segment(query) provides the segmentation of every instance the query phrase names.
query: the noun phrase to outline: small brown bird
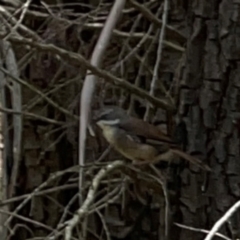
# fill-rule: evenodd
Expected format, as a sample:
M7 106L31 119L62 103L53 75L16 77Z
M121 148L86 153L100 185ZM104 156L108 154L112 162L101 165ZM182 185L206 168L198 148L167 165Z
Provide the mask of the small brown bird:
M168 161L178 156L196 165L205 170L211 171L210 167L201 162L200 160L184 152L177 148L173 141L157 127L151 124L140 119L129 116L122 108L115 106L104 107L96 112L94 119L96 123L102 130L104 136L107 141L120 153L127 158L131 160L136 164L156 163L160 161Z

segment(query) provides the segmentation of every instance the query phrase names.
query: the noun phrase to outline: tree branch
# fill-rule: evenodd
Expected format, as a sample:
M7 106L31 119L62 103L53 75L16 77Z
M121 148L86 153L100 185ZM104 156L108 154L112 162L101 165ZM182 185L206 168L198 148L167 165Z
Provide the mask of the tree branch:
M228 221L228 220L240 207L240 201L237 202L225 213L223 217L218 220L214 225L213 227L208 234L204 240L211 240L217 232L226 221Z
M122 166L124 166L124 162L118 160L108 165L104 168L103 168L97 173L92 182L92 183L91 187L90 187L86 198L82 205L78 210L74 217L68 221L66 226L65 229L65 240L70 240L72 235L72 231L73 229L84 216L86 214L87 214L89 208L94 199L95 195L96 192L101 181L109 172Z
M174 111L175 107L167 100L158 98L151 96L145 91L137 87L123 79L116 77L108 72L95 67L91 64L80 54L74 53L58 47L52 44L48 44L38 43L29 39L21 37L10 37L8 40L14 43L25 45L30 45L28 46L34 47L41 51L50 52L58 55L65 60L67 60L76 66L77 65L83 65L93 73L99 77L104 78L106 81L116 85L137 96L151 103L155 106L163 109L169 111Z

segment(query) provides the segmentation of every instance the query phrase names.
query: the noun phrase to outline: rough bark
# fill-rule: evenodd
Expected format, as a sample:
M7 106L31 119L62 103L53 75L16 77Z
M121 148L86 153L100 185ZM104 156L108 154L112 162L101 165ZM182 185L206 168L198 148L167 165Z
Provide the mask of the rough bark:
M183 224L196 227L209 229L213 224L239 197L239 184L240 180L239 171L239 120L238 116L239 110L239 62L240 58L239 49L239 12L240 2L228 0L218 1L190 1L186 10L190 35L187 42L186 55L182 69L180 94L178 113L178 119L186 125L188 140L188 145L187 150L191 153L196 153L212 167L212 173L206 174L194 171L192 167L183 171L181 175L182 183L180 191L180 206ZM239 220L239 213L237 213L229 223L229 224L222 229L222 233L231 235L234 239L239 238ZM202 234L197 233L182 229L179 239L202 239Z

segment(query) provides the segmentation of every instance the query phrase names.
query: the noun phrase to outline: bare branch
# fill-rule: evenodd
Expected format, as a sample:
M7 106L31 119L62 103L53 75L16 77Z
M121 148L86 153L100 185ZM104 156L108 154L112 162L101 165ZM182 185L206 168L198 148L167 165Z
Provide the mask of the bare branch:
M205 238L204 240L211 240L214 236L216 233L227 220L228 222L228 220L240 207L240 201L236 202L223 216L223 217L218 220L214 225L208 234Z
M4 224L4 226L7 226L11 221L14 215L15 214L21 210L38 192L45 187L49 185L49 183L56 179L57 178L67 173L67 172L78 171L79 171L80 166L75 166L68 169L61 171L57 172L53 174L44 182L39 186L31 193L27 196L25 200L17 207L11 215L6 221Z
M54 231L54 229L42 223L28 218L15 213L16 212L12 212L1 210L0 208L0 213L8 215L10 215L11 219L13 217L15 217L22 220L26 222L28 222L43 228L49 231Z
M164 7L162 17L162 26L161 31L159 35L158 48L157 53L156 60L153 73L152 80L151 79L150 94L152 96L154 96L154 90L155 90L158 78L158 73L160 65L162 52L163 42L164 37L165 33L165 29L167 24L168 2L168 0L165 0L164 3ZM148 120L150 108L150 106L148 103L144 118L144 120Z
M41 38L36 34L38 33L36 33L25 26L26 25L19 24L19 29L29 36L36 40L41 41ZM17 21L15 17L8 11L4 8L5 7L0 6L0 14L1 12L3 16L10 21L12 25L17 25ZM4 34L2 37L6 37Z
M1 171L1 195L2 199L0 200L6 200L8 197L8 183L7 166L10 164L6 161L8 160L7 156L9 152L10 148L10 135L8 129L8 123L6 114L1 114L1 135L2 139L1 140L1 144L3 144L3 148L1 148L1 167L0 165ZM0 101L1 106L5 107L7 106L6 97L6 86L7 80L5 75L1 72L0 73ZM3 239L5 239L7 235L7 228L2 226L6 220L7 216L6 216L2 214L0 216L0 235L1 235ZM3 55L1 50L0 53L0 67L2 67L4 62L3 59ZM6 207L2 208L7 211L8 210L9 210L7 205Z
M174 223L175 225L181 228L186 229L192 231L205 233L209 233L210 231L208 230L196 228L192 227L177 223ZM231 240L231 239L220 233L215 233L215 236L217 236L223 239L227 240Z
M97 211L96 211L100 218L103 226L103 230L104 229L106 234L106 238L107 240L111 240L110 233L109 229L108 228L107 224L104 218L104 217L98 209Z
M133 33L132 34L128 32L125 32L115 29L114 28L113 33L114 35L118 37L127 38L134 38L139 39L137 38L142 38L147 34L139 32ZM168 47L178 51L183 52L185 51L185 48L181 46L170 41L164 40L163 39L163 44ZM103 24L99 23L87 23L82 27L92 29L99 29L103 27ZM154 37L155 36L147 35L147 40L152 40Z
M68 184L56 187L55 187L48 189L37 192L36 192L34 196L41 196L58 191L64 190L67 189L73 189L77 188L77 184L73 183L75 184ZM5 205L10 204L15 202L20 201L28 197L31 193L30 194L26 194L11 198L0 202L0 207Z
M65 230L65 240L70 240L72 235L72 231L79 221L79 220L83 218L86 213L87 215L88 210L90 206L93 201L94 197L100 183L101 179L105 177L109 172L122 166L124 166L124 162L122 161L116 161L112 163L103 168L97 173L92 182L92 186L90 187L86 198L82 205L78 210L74 217L68 221Z
M79 165L84 165L86 133L87 129L88 121L91 105L93 94L95 90L96 80L96 75L89 74L89 70L85 79L81 93L80 108L80 113L81 113L80 117L79 138ZM91 65L96 67L100 66L104 53L110 40L111 35L114 28L125 5L125 0L116 0L107 19L98 41L93 52L91 59ZM80 170L79 181L79 191L82 186L82 173Z
M19 163L21 159L22 127L22 115L17 114L19 115L13 115L13 132L14 136L13 143L13 164L11 172L10 182L9 193L9 197L12 197L15 193L15 188L18 175L18 173ZM2 42L2 47L3 55L5 58L6 67L11 75L17 78L19 76L17 63L15 57L15 55L13 51L10 43L4 40ZM12 82L11 93L13 111L21 112L22 108L21 86L18 82L14 81L13 82L11 78L8 79Z
M37 88L23 80L19 78L14 76L8 72L8 71L1 67L0 66L0 71L1 71L10 77L11 77L12 80L28 88L39 95L40 96L45 100L51 105L60 111L68 116L72 117L72 118L77 120L79 119L78 116L72 114L68 111L59 105L51 99L45 95L42 91L38 90Z
M80 64L83 65L93 73L99 77L103 78L107 81L118 86L135 95L150 102L151 103L155 106L164 109L168 111L174 111L175 107L167 100L163 99L161 99L151 96L145 91L141 89L136 87L123 79L119 78L116 77L108 72L95 67L86 60L82 55L68 51L65 50L61 48L57 47L52 44L46 44L38 43L29 39L24 38L20 37L11 37L10 36L9 41L20 44L26 45L26 44L36 48L42 51L50 52L58 55L64 59L65 60L67 60L76 66Z
M15 25L11 30L11 32L3 39L6 40L7 40L9 36L13 33L17 31L18 27L20 26L27 11L32 0L28 0L23 4L22 8L22 12L19 19Z
M137 9L150 21L156 24L157 26L161 28L162 26L162 21L160 20L156 17L144 6L133 0L129 0L130 3ZM166 25L166 30L170 33L172 37L180 40L181 42L186 41L186 37L184 35L174 28L172 26Z
M16 111L11 109L0 107L0 112L13 114L18 115L24 115L31 118L37 119L42 121L47 122L51 124L59 125L63 125L66 123L64 122L63 122L52 119L47 118L40 115L37 115L29 112L21 111Z

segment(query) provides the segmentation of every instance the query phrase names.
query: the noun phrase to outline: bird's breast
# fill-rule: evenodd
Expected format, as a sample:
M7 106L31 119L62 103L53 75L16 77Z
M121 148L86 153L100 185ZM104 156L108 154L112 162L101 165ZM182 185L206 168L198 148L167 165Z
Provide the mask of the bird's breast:
M103 128L103 134L106 140L111 144L115 143L117 136L117 132L114 128L106 126L106 127Z

